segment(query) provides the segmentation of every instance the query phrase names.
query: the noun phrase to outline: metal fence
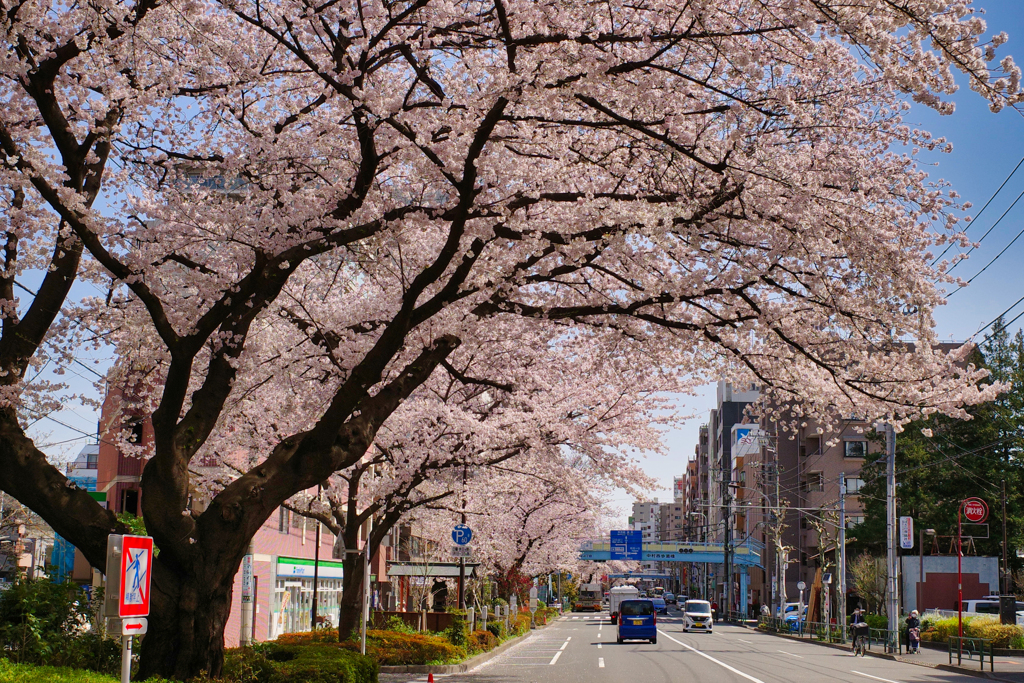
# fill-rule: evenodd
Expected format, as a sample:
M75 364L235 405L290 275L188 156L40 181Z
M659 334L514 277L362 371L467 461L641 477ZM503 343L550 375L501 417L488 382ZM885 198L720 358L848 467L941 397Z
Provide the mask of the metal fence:
M991 672L994 672L994 663L992 641L988 639L949 636L949 663L952 664L955 654L958 665L962 665L963 660L974 661L979 661L981 671L984 671L985 658L988 657Z

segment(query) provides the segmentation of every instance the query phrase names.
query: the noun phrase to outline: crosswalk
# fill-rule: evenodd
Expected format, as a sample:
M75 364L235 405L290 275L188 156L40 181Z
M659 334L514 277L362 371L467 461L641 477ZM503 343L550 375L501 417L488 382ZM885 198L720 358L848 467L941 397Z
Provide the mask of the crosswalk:
M570 616L563 617L563 619L568 620L606 620L609 618L607 614L603 615L596 615Z

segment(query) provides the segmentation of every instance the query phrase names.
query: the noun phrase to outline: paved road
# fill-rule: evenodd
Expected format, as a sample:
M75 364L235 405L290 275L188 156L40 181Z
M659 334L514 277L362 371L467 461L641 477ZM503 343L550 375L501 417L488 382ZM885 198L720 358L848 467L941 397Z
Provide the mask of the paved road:
M659 617L659 636L657 645L632 641L616 645L615 630L606 617L570 615L531 635L521 643L469 673L434 677L438 683L639 683L920 683L969 682L977 678L874 657L853 657L840 650L787 640L739 627L716 625L714 634L683 634L678 613ZM426 675L381 675L381 683L406 683L427 681Z

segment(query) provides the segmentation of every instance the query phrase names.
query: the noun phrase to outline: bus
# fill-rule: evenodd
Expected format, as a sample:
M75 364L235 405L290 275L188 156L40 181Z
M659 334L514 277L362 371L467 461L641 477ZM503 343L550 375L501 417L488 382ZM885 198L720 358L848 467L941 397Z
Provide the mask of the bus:
M665 592L665 587L658 586L651 589L650 594L653 597L662 598Z
M573 611L591 611L600 612L602 608L602 603L603 591L600 583L581 584L579 594L574 604Z

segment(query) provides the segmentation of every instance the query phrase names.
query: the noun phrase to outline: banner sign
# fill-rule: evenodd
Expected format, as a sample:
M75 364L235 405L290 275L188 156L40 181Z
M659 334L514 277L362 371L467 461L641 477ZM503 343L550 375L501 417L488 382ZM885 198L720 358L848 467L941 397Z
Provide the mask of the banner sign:
M899 519L899 527L900 547L903 549L912 549L914 546L914 537L913 518L909 516L901 516Z

